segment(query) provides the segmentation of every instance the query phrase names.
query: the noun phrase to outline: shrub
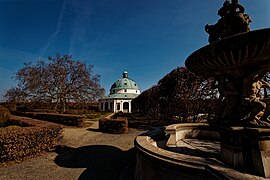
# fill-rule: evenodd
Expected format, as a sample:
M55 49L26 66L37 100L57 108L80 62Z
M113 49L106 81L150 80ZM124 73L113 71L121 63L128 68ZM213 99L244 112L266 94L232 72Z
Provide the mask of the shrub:
M11 112L16 111L17 110L16 103L14 102L4 102L0 104L5 107Z
M99 120L99 129L103 132L107 133L118 134L127 133L128 131L128 122L127 118L120 117L122 118L112 119L104 118Z
M7 121L10 117L10 113L8 109L2 106L0 106L0 127L3 126L5 126L7 122Z
M29 107L25 106L19 106L21 107L17 107L17 111L24 112L34 111L30 108L30 105Z
M33 112L37 112L50 113L58 113L58 111L57 110L47 109L33 109Z
M48 113L30 112L16 112L16 115L28 117L51 122L59 124L61 124L69 126L75 126L80 127L84 126L85 118L84 116L77 115L59 114Z
M73 114L78 115L78 113L79 115L78 110L72 109L68 109L70 110L66 110L65 113L66 114Z
M51 148L59 144L59 142L62 138L62 126L55 124L28 118L27 118L13 116L7 121L11 124L22 124L27 127L10 126L5 128L0 129L0 162L3 162L22 159L27 156L32 156L40 152Z

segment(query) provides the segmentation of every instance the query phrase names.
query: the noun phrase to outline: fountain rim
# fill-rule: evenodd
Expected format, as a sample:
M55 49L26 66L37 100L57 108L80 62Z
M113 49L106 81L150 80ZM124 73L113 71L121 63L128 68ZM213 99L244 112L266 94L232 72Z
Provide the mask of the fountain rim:
M152 161L155 160L155 165L162 164L162 168L165 168L165 164L170 167L174 167L175 170L184 169L193 170L197 172L210 173L207 175L211 175L214 177L219 177L227 179L231 179L230 178L232 174L240 179L248 179L259 178L258 176L240 172L227 165L220 161L215 158L211 158L197 157L178 153L169 151L161 148L155 145L156 141L163 139L161 138L166 138L166 134L163 127L161 128L156 128L140 135L135 138L134 143L137 153L137 164L135 170L135 176L138 179L144 175L140 174L136 174L141 170L137 168L144 168L140 163L141 162L140 157L145 161ZM199 130L196 128L203 128L203 131L207 127L209 127L209 130L215 130L207 124L201 123L183 123L179 124L173 124L168 126L169 128L179 130L180 127L184 130L191 129ZM247 128L252 130L254 128ZM153 164L150 162L148 162L148 164Z
M250 44L256 43L256 40L260 37L267 36L268 40L266 49L270 51L270 38L270 28L265 28L263 29L255 30L248 32L238 34L225 38L204 46L198 49L192 53L186 58L185 62L185 66L192 72L198 75L209 77L217 76L223 74L227 74L234 73L238 69L243 67L251 69L256 66L260 69L266 69L270 70L270 64L266 68L263 63L259 63L253 62L249 64L245 65L237 65L235 66L229 65L226 70L222 71L222 65L221 64L216 67L216 70L213 66L208 68L206 64L211 64L209 65L217 64L215 61L219 54L215 54L218 50L223 49L229 49L232 51L237 51L237 48L233 49L232 47L240 47L244 46L246 42ZM207 59L206 53L209 53L215 58L208 58ZM200 56L203 56L204 60L200 59ZM229 44L233 46L228 48L227 48ZM269 61L270 62L270 58L267 57ZM223 67L226 67L225 64Z

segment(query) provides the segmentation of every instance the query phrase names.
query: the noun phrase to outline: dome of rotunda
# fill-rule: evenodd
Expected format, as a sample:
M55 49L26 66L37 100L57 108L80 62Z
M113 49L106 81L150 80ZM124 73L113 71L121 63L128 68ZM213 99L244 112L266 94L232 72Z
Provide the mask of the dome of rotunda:
M110 94L113 94L119 92L121 90L138 90L139 92L139 88L137 84L132 80L128 78L128 73L126 70L123 72L123 76L122 78L117 80L117 81L113 83L110 89Z

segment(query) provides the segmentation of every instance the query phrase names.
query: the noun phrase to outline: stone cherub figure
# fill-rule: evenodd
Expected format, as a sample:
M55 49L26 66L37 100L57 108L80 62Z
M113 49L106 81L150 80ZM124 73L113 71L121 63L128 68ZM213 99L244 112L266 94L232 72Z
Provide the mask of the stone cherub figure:
M247 108L250 113L248 118L244 120L248 123L251 123L255 125L269 126L270 125L270 121L268 118L270 114L270 104L266 101L264 101L264 97L261 93L261 89L264 88L270 88L270 84L263 80L263 76L266 74L262 72L254 75L251 74L250 76L246 77L243 81L242 94L241 92L242 100L242 105L246 108ZM263 115L260 119L259 117L261 113L263 111Z
M261 72L259 73L252 73L244 78L238 78L228 75L223 75L216 78L216 81L212 87L213 88L218 88L220 96L221 103L216 107L215 111L216 119L226 123L233 124L249 124L253 126L270 126L270 122L269 118L270 112L270 102L265 101L265 99L261 91L262 88L270 88L270 84L263 80L265 72Z
M231 0L226 0L223 5L218 11L218 15L221 17L215 25L211 25L207 24L205 27L205 31L209 34L209 40L208 38L209 43L212 43L223 38L236 34L244 32L249 32L250 30L249 23L253 21L250 19L249 15L245 14L244 15L245 9L243 6L238 3L238 0L232 0L232 2L229 1Z

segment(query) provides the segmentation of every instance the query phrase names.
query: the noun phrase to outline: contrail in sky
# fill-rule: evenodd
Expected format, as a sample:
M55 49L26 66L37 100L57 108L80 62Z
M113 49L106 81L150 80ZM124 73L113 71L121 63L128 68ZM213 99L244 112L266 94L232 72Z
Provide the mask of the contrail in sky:
M43 57L50 45L53 44L56 38L62 27L62 22L65 9L66 5L66 1L64 1L62 5L58 20L56 28L56 30L48 39L44 46L40 49L39 54L40 57Z
M91 2L87 0L83 0L78 2L77 1L73 1L71 4L73 8L73 10L75 14L75 20L73 25L71 28L71 34L70 41L69 54L74 54L75 49L79 49L77 47L79 46L82 51L86 45L87 46L88 41L87 32L86 26L88 25L92 13L91 6Z

